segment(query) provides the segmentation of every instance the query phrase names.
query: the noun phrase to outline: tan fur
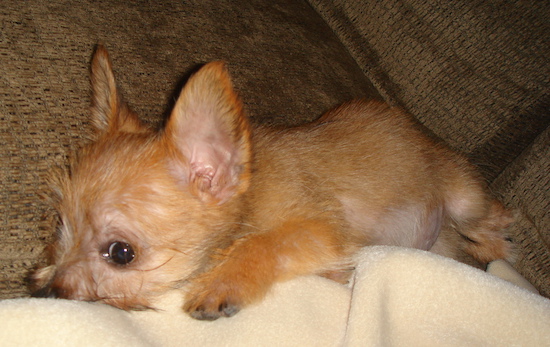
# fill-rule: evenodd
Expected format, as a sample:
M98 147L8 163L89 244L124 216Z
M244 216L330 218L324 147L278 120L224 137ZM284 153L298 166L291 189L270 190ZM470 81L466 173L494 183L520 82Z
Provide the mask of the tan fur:
M503 232L513 221L510 212L487 195L481 177L463 157L425 135L421 126L400 110L376 101L352 101L329 112L313 123L294 128L277 130L250 126L222 62L207 63L184 87L164 130L154 131L144 126L125 104L117 90L107 51L99 46L92 61L93 109L96 137L71 163L68 171L56 179L57 205L62 222L50 265L35 274L37 286L60 297L85 300L98 300L125 309L150 307L155 296L171 288L186 285L185 310L197 319L214 319L235 314L239 309L262 298L274 283L307 274L317 274L345 283L353 266L353 256L361 246L384 244L418 248L457 258L464 252L484 263L509 256L510 245ZM136 257L126 264L117 264L106 250L116 242L129 244Z

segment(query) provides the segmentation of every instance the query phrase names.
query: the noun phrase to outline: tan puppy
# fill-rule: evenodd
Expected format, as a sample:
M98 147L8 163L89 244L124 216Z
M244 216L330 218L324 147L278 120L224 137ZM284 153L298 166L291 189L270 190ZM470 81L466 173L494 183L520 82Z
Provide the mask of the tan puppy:
M57 241L52 249L51 265L37 271L35 279L43 294L81 300L100 301L125 309L149 308L155 296L171 288L186 286L185 310L197 319L214 319L235 314L239 309L261 298L275 282L307 274L318 274L345 283L353 266L353 255L361 247L372 245L395 245L430 250L453 257L464 251L483 263L508 256L510 245L502 231L512 222L511 214L486 194L482 179L464 158L424 135L420 125L400 110L379 102L354 101L332 110L313 123L283 131L251 127L222 62L214 62L206 65L190 79L184 88L164 129L157 131L146 127L122 100L117 88L107 51L99 46L92 61L93 115L96 137L71 161L67 170L56 176L54 188L56 205L62 222Z

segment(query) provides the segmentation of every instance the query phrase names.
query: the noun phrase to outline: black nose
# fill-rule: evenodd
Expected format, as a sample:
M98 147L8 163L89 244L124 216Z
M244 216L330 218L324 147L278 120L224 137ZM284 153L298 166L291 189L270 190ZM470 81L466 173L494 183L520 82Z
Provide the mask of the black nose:
M59 297L58 292L56 288L48 287L44 287L32 293L31 297L42 298L57 298Z

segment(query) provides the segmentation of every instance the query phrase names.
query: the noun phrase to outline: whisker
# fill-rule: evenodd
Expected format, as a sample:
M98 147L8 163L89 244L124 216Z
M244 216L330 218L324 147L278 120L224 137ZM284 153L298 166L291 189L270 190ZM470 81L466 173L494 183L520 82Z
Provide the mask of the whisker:
M172 256L164 262L160 264L155 267L148 269L134 269L141 272L146 272L158 270L160 268L164 266L174 258L174 256Z

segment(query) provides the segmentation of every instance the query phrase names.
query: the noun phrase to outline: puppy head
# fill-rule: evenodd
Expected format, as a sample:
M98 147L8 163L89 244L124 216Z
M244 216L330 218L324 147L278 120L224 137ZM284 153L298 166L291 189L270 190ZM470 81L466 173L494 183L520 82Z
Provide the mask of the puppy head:
M50 265L37 271L34 276L36 286L43 294L88 301L101 301L125 309L149 307L154 296L180 284L204 263L209 249L215 246L238 222L240 195L247 189L250 172L250 130L240 102L233 89L223 63L217 62L208 64L190 78L180 95L165 128L157 132L145 126L123 101L117 89L108 54L103 47L98 47L92 61L93 118L96 132L93 142L82 149L65 170L53 178L54 202L61 220L57 239L52 248Z

